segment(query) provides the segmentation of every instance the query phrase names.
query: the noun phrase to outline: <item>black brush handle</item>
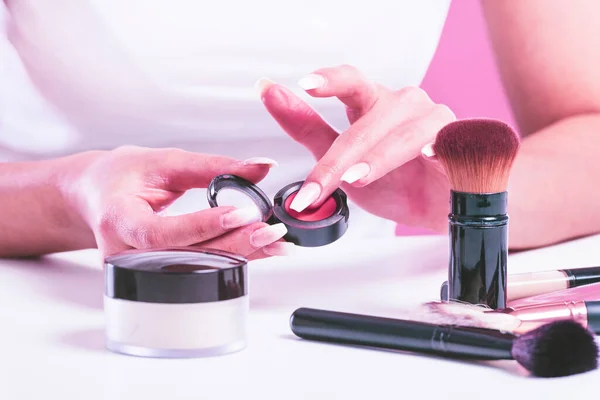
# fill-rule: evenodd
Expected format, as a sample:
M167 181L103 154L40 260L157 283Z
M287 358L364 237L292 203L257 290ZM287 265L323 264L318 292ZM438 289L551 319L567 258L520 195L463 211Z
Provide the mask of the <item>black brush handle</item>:
M493 309L502 309L506 307L507 299L507 271L508 237L507 193L477 194L457 192L453 191L451 195L451 212L449 216L450 256L449 266L448 298L472 304L485 305Z
M498 331L480 328L442 326L416 321L403 320L306 308L299 308L291 315L290 324L292 332L300 338L311 340L334 343L372 347L384 349L408 351L469 359L490 360L512 359L511 353L514 335Z
M600 267L594 266L596 267L587 267L579 268L563 269L562 272L566 274L568 278L568 284L570 288L581 286L598 282L600 282Z

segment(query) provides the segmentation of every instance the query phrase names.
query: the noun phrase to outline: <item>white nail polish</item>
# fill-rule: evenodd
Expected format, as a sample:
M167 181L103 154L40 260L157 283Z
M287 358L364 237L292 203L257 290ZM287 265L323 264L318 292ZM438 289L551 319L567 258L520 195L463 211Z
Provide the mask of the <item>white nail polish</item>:
M433 143L429 143L425 145L421 150L422 155L428 158L434 157L435 156L435 152L433 147Z
M319 196L321 192L321 188L319 184L312 182L310 182L301 189L294 198L291 204L290 203L290 208L297 212L301 212L313 203Z
M267 89L274 84L274 82L266 78L263 77L256 81L255 85L254 83L254 88L262 95L266 90Z
M225 229L232 229L251 224L251 223L258 222L262 220L262 216L259 209L255 206L251 206L234 210L225 214L221 215L221 226Z
M269 158L263 157L253 157L243 161L243 165L267 165L270 167L277 167L278 163L274 160Z
M258 248L266 246L273 243L282 238L288 232L286 227L282 222L277 224L258 229L250 235L250 242L253 246Z
M293 254L297 249L294 243L287 242L276 242L264 247L263 250L266 254L273 256L288 256Z
M369 174L370 170L370 165L364 162L362 162L352 166L346 170L341 179L343 181L350 184L355 182L365 177Z
M323 76L314 74L310 74L303 78L298 81L298 85L305 90L310 90L320 88L325 86L326 81Z

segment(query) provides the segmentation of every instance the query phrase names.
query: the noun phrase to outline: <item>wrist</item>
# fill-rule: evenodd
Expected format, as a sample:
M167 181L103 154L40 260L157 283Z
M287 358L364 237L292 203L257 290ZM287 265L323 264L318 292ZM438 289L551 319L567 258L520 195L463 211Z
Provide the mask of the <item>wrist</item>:
M85 175L88 168L107 152L103 151L88 151L63 158L55 160L52 173L52 184L56 189L61 200L62 217L68 225L71 236L68 240L74 249L97 248L94 232L89 221L87 209L89 200L86 195Z

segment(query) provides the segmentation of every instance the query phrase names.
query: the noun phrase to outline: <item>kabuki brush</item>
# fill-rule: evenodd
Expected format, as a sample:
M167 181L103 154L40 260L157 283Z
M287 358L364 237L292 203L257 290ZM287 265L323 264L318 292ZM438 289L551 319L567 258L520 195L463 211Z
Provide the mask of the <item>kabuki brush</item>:
M482 304L494 309L506 307L507 297L506 289L508 241L507 189L510 171L519 148L520 142L519 137L512 128L503 122L491 119L468 119L454 122L447 125L438 133L433 146L437 159L445 171L451 185L449 223L450 254L448 284L448 299L475 304Z

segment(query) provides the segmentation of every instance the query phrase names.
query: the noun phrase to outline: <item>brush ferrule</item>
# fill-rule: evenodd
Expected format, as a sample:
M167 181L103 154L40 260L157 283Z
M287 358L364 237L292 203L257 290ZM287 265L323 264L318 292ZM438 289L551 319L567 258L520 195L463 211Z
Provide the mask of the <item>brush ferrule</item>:
M565 320L570 319L582 324L585 328L587 325L587 310L585 302L581 301L567 301L565 302L557 303L541 304L524 307L517 307L512 309L508 309L507 312L525 322L536 322L541 324L551 322L558 320Z
M515 335L493 330L474 327L464 327L440 326L434 330L431 340L431 346L435 353L447 355L460 355L465 358L472 358L486 360L491 360L512 359L511 352Z
M478 220L493 222L507 220L507 192L477 194L479 193L470 193L451 191L451 214L454 218L468 220Z
M496 217L462 217L455 214L450 214L449 219L450 223L466 227L483 228L488 228L499 227L507 225L509 219L507 215Z

